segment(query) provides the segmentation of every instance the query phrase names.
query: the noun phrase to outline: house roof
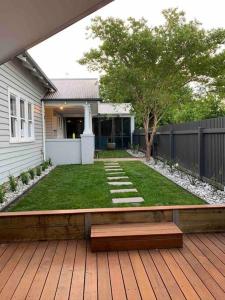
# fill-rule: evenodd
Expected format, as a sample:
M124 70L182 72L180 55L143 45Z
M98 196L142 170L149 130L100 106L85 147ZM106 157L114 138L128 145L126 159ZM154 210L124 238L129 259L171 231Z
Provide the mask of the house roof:
M43 1L31 0L22 0L18 1L0 0L0 64L1 64L12 59L26 50L39 43L83 18L112 1L113 0L47 0Z
M39 66L35 61L29 54L26 50L24 53L16 57L21 61L21 62L23 66L31 71L31 74L37 78L43 86L49 90L54 91L56 91L56 87Z
M81 79L52 79L51 81L56 88L56 92L50 92L42 99L45 100L100 100L99 95L99 89L98 80L95 78L83 79L79 78Z

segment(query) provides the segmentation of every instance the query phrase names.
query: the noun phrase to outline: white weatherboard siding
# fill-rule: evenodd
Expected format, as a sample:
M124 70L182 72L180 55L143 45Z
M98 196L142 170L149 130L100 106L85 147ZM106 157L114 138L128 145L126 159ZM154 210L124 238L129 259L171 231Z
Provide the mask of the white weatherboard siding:
M31 167L37 166L43 160L42 128L41 99L44 95L46 91L35 77L31 75L31 72L24 68L18 59L13 60L0 66L0 183L7 181L9 175L18 176L21 172L26 170ZM9 114L8 92L8 88L10 88L25 96L34 105L34 134L35 140L32 142L14 143L10 143Z

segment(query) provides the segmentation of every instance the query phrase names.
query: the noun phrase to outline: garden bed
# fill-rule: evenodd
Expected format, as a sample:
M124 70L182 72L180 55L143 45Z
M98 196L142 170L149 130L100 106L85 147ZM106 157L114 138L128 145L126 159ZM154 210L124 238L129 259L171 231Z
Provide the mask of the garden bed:
M3 200L0 204L0 211L2 211L6 210L12 205L14 205L33 188L36 184L50 173L54 168L55 167L49 165L45 170L41 171L41 173L39 176L36 174L33 179L29 178L27 184L23 183L20 177L16 178L12 177L14 181L15 179L16 185L15 191L11 191L9 182L5 183L4 186L5 192Z
M214 186L199 179L179 169L179 164L169 165L165 162L158 160L152 158L149 162L145 162L144 155L142 152L134 152L129 150L129 154L135 157L143 158L143 162L152 169L153 169L169 179L189 192L193 194L202 199L209 204L225 204L225 191L221 191Z

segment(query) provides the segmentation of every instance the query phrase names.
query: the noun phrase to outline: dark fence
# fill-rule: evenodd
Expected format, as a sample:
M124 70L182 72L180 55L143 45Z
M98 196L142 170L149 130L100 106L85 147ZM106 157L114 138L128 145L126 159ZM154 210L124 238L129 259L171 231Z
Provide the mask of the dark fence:
M225 117L217 118L179 124L167 125L159 127L154 140L154 145L152 150L153 156L166 160L172 161L179 164L180 167L183 168L197 176L201 177L203 179L218 183L220 185L225 186ZM145 150L145 145L144 130L135 130L133 138L134 144L139 144L141 149Z

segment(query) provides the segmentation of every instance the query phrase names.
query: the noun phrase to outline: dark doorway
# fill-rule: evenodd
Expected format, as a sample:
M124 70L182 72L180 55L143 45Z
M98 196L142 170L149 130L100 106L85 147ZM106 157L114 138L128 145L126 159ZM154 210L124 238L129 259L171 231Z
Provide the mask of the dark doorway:
M66 134L67 138L80 138L80 135L83 133L84 129L84 118L72 117L70 118L66 118Z
M112 142L116 144L116 148L119 149L124 149L128 148L129 145L131 140L130 136L131 134L130 122L130 118L128 117L111 117L107 118L101 117L97 117L99 118L93 118L93 129L95 136L95 143L96 149L106 149L107 147L107 143Z

